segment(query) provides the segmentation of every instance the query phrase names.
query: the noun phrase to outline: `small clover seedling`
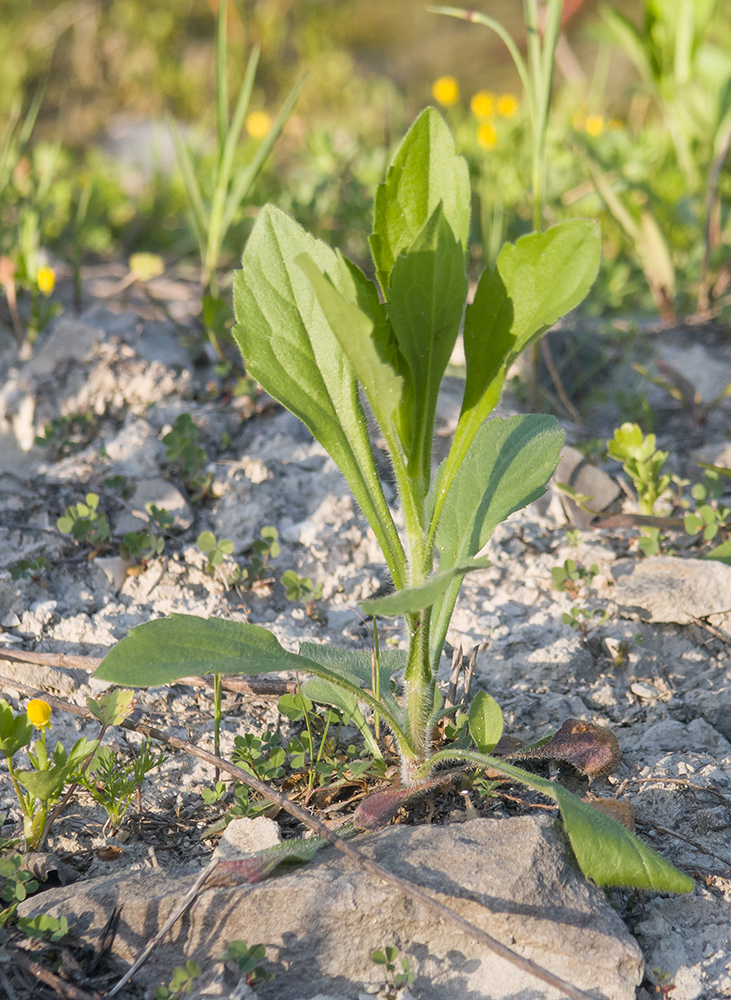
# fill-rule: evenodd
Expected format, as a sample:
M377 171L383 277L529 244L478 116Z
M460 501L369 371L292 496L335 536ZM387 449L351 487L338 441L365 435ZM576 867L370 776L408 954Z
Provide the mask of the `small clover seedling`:
M204 531L199 534L197 541L197 547L206 557L207 561L206 566L206 572L211 576L215 575L218 569L224 561L225 556L229 555L233 552L234 546L233 540L225 539L217 540L214 534L209 531Z
M405 618L408 650L382 649L374 664L369 652L304 642L298 655L288 650L265 628L240 621L179 615L139 625L107 655L96 673L99 679L146 687L212 671L215 676L292 670L314 678L302 686L305 697L340 710L358 726L373 755L383 756L363 710L387 728L400 758L402 790L412 795L439 764L454 760L492 769L558 802L579 866L599 884L690 891L694 884L635 836L562 787L491 755L495 743L485 738L493 709L482 699L474 700L468 725L475 749L454 746L435 751L432 737L445 712L436 679L450 622L464 576L489 565L481 554L498 524L542 495L559 459L564 435L554 418L530 414L490 419L513 361L559 319L583 300L597 274L600 248L596 223L575 219L506 244L479 280L473 301L466 305L470 193L469 172L441 115L429 107L413 123L376 192L371 250L377 285L343 255L307 234L292 218L270 204L258 214L234 280L235 337L251 377L306 425L343 473L380 546L393 583L393 593L360 602L363 614ZM467 361L462 406L448 454L436 470L432 462L438 391L460 332ZM388 504L371 443L369 415L377 425L393 474L403 527L400 531ZM402 673L402 695L392 692L391 678Z
M553 589L568 593L573 601L578 595L578 585L583 581L590 582L598 573L598 568L596 564L592 564L588 570L573 559L566 559L562 566L553 567L551 571Z
M35 583L39 583L48 569L49 563L45 557L40 556L35 559L22 559L11 565L9 569L12 580L17 580L23 578L28 577Z
M282 574L281 582L285 589L285 595L289 601L302 601L305 605L305 609L309 618L314 616L314 604L322 595L322 584L314 585L309 577L300 576L293 570L287 570Z
M86 502L69 506L64 515L57 520L57 527L63 534L70 534L77 542L88 544L95 549L105 548L109 544L110 530L108 519L106 513L98 511L99 497L96 493L87 493Z
M236 940L229 943L221 956L221 961L236 963L239 973L244 977L247 985L255 989L257 985L265 983L273 978L273 974L260 964L266 957L266 950L263 944L248 946L245 941Z
M155 988L154 995L155 1000L176 1000L192 993L194 982L201 974L201 969L198 963L193 960L188 960L184 966L178 966L174 968L172 977L167 986L161 985Z
M129 532L125 534L120 545L120 555L125 559L144 564L154 557L162 554L165 544L164 539L156 536L151 531L141 531L139 532Z
M199 445L200 432L189 414L185 413L178 416L172 428L161 440L166 447L166 457L168 462L178 465L186 479L190 479L203 468L207 459L206 451Z
M386 988L386 997L390 1000L396 1000L399 991L404 987L411 986L415 978L415 973L411 968L407 958L400 958L401 972L396 973L396 963L399 957L399 949L394 946L388 946L381 950L374 950L371 955L371 960L376 964L384 966L389 978Z

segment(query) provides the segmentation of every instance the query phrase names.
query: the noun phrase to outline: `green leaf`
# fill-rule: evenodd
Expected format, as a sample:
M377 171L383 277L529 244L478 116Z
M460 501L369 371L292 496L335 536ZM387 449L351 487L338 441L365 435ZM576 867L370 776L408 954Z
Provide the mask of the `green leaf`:
M403 380L391 363L382 356L379 347L384 347L392 336L389 330L379 338L374 337L375 323L384 328L389 325L384 308L376 296L369 303L369 313L345 299L328 278L322 275L309 257L301 255L297 260L311 282L327 320L341 347L349 360L380 426L387 430L402 397Z
M327 705L340 709L344 716L343 721L346 726L351 723L356 726L363 737L370 753L377 759L382 759L382 754L370 729L358 707L356 696L329 682L320 678L313 678L305 683L302 687L302 692L313 701L323 705Z
M441 473L440 492L446 495L475 435L499 400L508 366L527 346L560 318L580 303L589 290L597 274L600 256L600 240L597 223L587 220L568 220L541 232L535 232L503 247L498 258L496 271L483 273L474 302L466 309L464 343L466 363L466 379L462 410L451 449ZM443 498L438 498L438 510Z
M472 701L469 713L469 725L470 733L480 752L485 753L490 753L500 740L503 730L503 715L499 705L487 692L479 691Z
M513 356L520 354L538 334L576 307L586 296L598 273L601 251L599 228L595 221L575 219L560 223L543 232L535 232L522 237L514 244L505 244L498 258L497 267L513 305L514 313L513 330L516 340Z
M101 722L107 726L118 725L133 712L135 696L134 690L115 689L104 693L97 699L88 696L86 704L89 711Z
M157 619L132 628L129 635L112 648L94 673L100 679L133 687L149 687L173 682L183 677L214 672L233 675L252 674L293 670L321 677L355 694L360 699L381 711L389 726L401 737L402 732L398 717L385 699L378 704L370 693L361 689L358 680L342 670L331 669L310 657L290 652L283 648L272 633L260 626L214 618L205 619L189 615L175 614L168 618Z
M491 767L557 802L575 855L583 873L601 886L624 886L668 892L690 892L694 887L693 879L679 871L635 835L613 819L584 802L557 783L538 777L495 757L468 752L458 753L461 758Z
M434 108L427 108L419 116L409 130L394 157L384 182L380 184L376 192L374 211L374 230L369 242L381 287L386 295L394 263L402 252L411 246L441 201L446 220L464 251L467 245L470 211L470 186L468 169L465 160L457 155L454 140L443 118Z
M731 539L728 539L710 551L704 558L723 562L728 565L731 565Z
M213 672L227 674L250 674L292 670L308 671L310 660L284 649L273 634L260 626L214 618L206 619L190 615L174 614L169 618L160 618L132 628L128 637L119 642L105 657L95 673L97 678L134 687L147 687L170 683L182 677Z
M24 711L16 716L11 706L5 701L0 698L0 753L11 759L18 750L29 745L32 738L33 727Z
M453 566L445 571L434 574L419 586L401 589L384 597L361 601L358 605L365 615L397 616L416 613L421 610L432 606L448 589L453 582L459 582L467 572L486 568L491 564L488 558L482 558L463 562Z
M325 244L312 238L287 215L270 205L260 212L245 249L241 270L234 275L234 299L237 325L233 331L250 375L303 422L332 457L345 476L357 500L378 538L395 581L403 580L405 559L398 535L383 493L370 445L366 417L359 399L355 375L319 304L311 282L297 261L305 254L321 273L329 276L341 293L347 292L336 256Z
M448 570L477 554L488 541L497 525L510 515L541 496L559 460L564 434L554 417L535 415L520 415L504 419L498 418L485 422L477 432L443 503L435 538L440 557L440 571ZM438 661L461 583L461 577L453 577L434 610L432 620L432 664ZM444 482L444 477L437 476L437 482Z
M386 309L405 368L405 396L398 422L399 433L407 456L417 462L416 469L428 477L430 473L434 418L439 387L457 338L467 291L464 249L448 224L441 202L412 244L396 260L391 273Z
M300 647L301 654L357 685L372 689L373 681L373 659L370 651L347 649L326 645L303 642ZM379 681L381 701L395 718L400 718L402 711L391 693L391 678L394 673L406 669L407 655L405 650L381 648L378 661Z
M436 535L436 543L440 556L440 568L446 569L474 555L484 547L498 524L542 495L558 463L565 434L554 417L530 414L490 420L484 423L476 435L455 479L444 504Z

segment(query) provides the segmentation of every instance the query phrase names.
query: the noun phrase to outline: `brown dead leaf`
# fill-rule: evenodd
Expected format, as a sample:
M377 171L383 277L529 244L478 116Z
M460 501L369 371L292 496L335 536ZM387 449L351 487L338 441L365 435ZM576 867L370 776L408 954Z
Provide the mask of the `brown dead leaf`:
M591 777L611 771L621 758L621 752L617 738L608 728L574 719L569 719L564 723L556 734L543 746L511 753L509 756L526 759L540 759L559 760L569 764L581 773Z
M618 822L627 829L634 833L635 825L634 811L631 803L615 799L602 798L585 800L589 805Z

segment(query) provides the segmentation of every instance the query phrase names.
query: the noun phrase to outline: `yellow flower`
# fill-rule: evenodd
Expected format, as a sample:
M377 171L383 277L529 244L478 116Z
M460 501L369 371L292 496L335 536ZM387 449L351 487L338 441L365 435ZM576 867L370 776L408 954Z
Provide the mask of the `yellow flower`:
M471 110L475 117L482 119L490 117L494 112L495 99L493 93L483 90L474 94L470 103Z
M268 134L272 124L270 116L265 111L256 111L249 114L246 119L246 129L249 135L258 139L264 138Z
M497 133L495 128L490 122L483 122L479 127L477 131L477 142L484 150L491 150L496 146L497 140Z
M450 76L443 76L436 80L432 86L432 97L439 103L446 107L454 105L459 100L459 86L456 80Z
M599 114L591 114L587 116L585 124L585 130L588 135L592 137L598 137L604 131L605 123L603 116Z
M519 102L516 96L511 93L506 93L501 95L497 100L497 111L499 115L505 118L511 118L515 116L519 109Z
M608 129L613 131L622 130L626 127L624 123L621 119L615 117L615 118L610 119L607 125Z
M38 289L46 296L50 296L55 286L55 271L49 267L42 267L38 269L37 278Z
M37 728L42 729L50 725L51 707L46 701L39 699L32 699L28 704L26 712L29 721Z

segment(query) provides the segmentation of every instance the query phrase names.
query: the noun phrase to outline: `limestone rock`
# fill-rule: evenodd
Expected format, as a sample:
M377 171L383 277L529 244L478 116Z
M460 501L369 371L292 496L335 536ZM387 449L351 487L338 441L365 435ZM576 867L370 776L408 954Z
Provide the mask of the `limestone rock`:
M143 986L159 983L170 968L192 958L209 971L229 940L266 943L268 965L276 978L260 989L261 1000L295 1000L333 992L351 997L382 982L382 971L369 960L372 950L394 942L417 974L412 991L424 1000L531 998L554 996L553 992L429 913L334 850L324 850L307 866L258 884L204 891L180 924L176 925L138 975ZM518 952L605 1000L633 1000L644 969L640 950L601 891L581 877L558 822L546 816L500 820L476 819L455 827L395 826L357 840L358 849L391 871L427 889L448 906ZM152 872L89 880L70 889L51 890L20 905L21 915L63 914L84 942L96 943L115 906L122 907L113 950L126 964L132 961L189 888L196 874L176 879Z
M275 846L281 842L280 826L273 820L261 816L254 819L242 818L232 820L226 828L214 852L214 857L219 857L223 860L230 860Z
M612 568L616 586L615 599L620 606L637 608L642 620L661 623L675 622L682 625L692 623L694 618L702 618L731 611L731 567L717 561L661 556L641 560L619 559Z
M577 492L592 497L585 505L597 513L604 510L617 499L621 491L616 482L605 472L590 463L578 449L565 445L561 453L561 457L553 477L556 482L565 483ZM564 508L573 525L582 529L587 527L593 519L592 514L581 508L567 497L561 497Z

